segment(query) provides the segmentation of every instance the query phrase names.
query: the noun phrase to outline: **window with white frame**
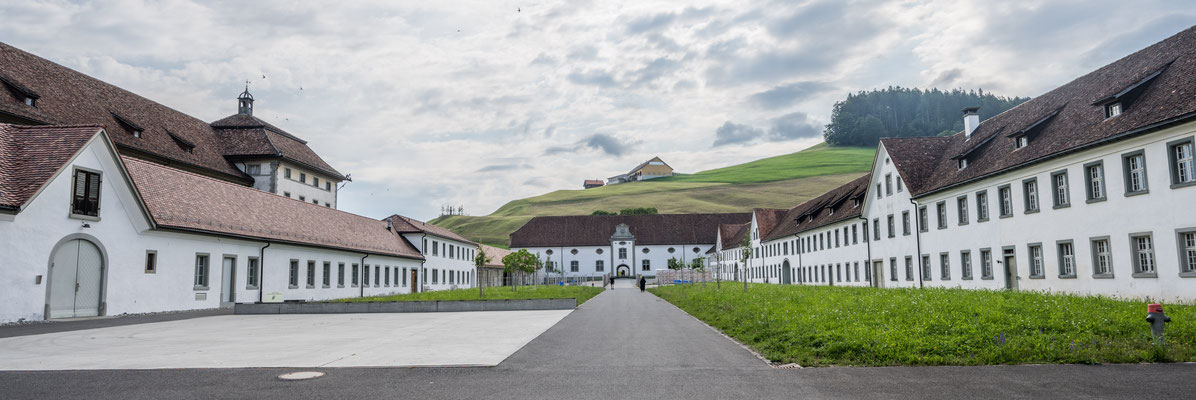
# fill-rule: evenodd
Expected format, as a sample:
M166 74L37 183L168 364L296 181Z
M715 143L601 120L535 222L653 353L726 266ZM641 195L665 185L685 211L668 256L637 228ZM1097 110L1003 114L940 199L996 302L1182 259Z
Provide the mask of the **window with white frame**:
M1067 171L1059 171L1052 174L1053 195L1054 207L1059 208L1068 207L1070 204L1069 188Z
M896 179L896 184L897 192L902 192L903 190L903 184L901 176L897 176Z
M982 278L987 279L993 279L993 274L992 261L991 250L985 249L980 250L981 262L981 268Z
M951 276L950 271L950 264L949 260L950 258L949 253L940 253L941 276L941 280L950 280Z
M196 254L195 265L194 287L198 290L206 290L209 285L210 271L209 258L209 254Z
M625 248L622 248L618 249L618 258L621 259L626 259L627 257L627 249Z
M604 270L604 260L596 260L595 263L595 270L598 272L603 272Z
M975 194L976 198L978 222L985 221L989 219L989 212L987 191L982 191Z
M903 211L902 214L903 231L903 235L907 236L911 234L911 223L909 211Z
M298 288L299 272L299 261L292 259L290 262L289 267L288 282L289 288Z
M1030 270L1030 278L1040 278L1044 276L1043 263L1043 256L1041 244L1029 244Z
M1180 252L1180 269L1182 274L1192 274L1196 273L1196 230L1190 231L1180 232L1178 236Z
M973 278L972 264L970 256L970 251L965 250L960 252L961 279L969 280Z
M1093 271L1095 276L1107 276L1112 274L1112 261L1110 251L1110 247L1108 238L1096 238L1091 240L1093 256Z
M879 218L874 218L873 221L873 232L874 240L880 240L880 227Z
M325 289L331 286L331 263L327 261L323 263L322 285Z
M920 267L921 271L922 278L924 281L928 281L932 280L931 268L931 260L930 255L922 255L921 259L922 263Z
M1105 116L1106 119L1115 117L1121 114L1122 110L1121 104L1118 102L1114 102L1116 103L1111 103L1104 106Z
M1148 187L1147 174L1144 153L1143 151L1137 151L1123 155L1126 194L1130 195L1144 193L1148 191Z
M945 202L941 201L936 204L938 219L938 229L946 229L948 224L947 219L947 210Z
M337 274L337 283L338 287L344 287L345 281L345 263L341 262L343 263L338 263Z
M651 265L650 260L642 260L642 271L650 271L651 269Z
M885 177L885 196L889 196L893 194L892 187L892 178L891 174L886 174Z
M259 284L260 264L259 258L255 257L249 257L247 260L247 276L246 283L249 289L256 289Z
M998 193L1000 202L1000 207L999 212L1001 217L1008 217L1013 215L1012 196L1011 186L1005 185L998 189Z
M302 172L301 171L299 175L300 177L300 182L305 183L306 183L306 173Z
M1152 235L1148 234L1141 234L1131 235L1131 245L1135 252L1134 261L1134 269L1135 277L1155 274L1155 259L1153 245Z
M101 173L97 171L91 171L77 168L74 170L71 209L71 215L78 217L98 217L100 205Z
M1196 184L1196 161L1194 161L1193 148L1193 138L1185 139L1168 143L1169 155L1169 162L1171 170L1172 185L1187 185Z
M887 217L887 229L888 227L887 233L889 238L894 238L896 233L895 224L895 220L894 215L890 214Z
M570 272L579 272L579 261L575 260L571 261L570 262Z
M1076 276L1075 267L1075 258L1073 245L1073 241L1062 241L1057 243L1057 248L1059 260L1059 274L1061 278L1072 277Z
M354 263L351 267L351 283L352 287L358 287L359 283L360 268L358 264Z
M315 261L309 260L307 261L306 278L306 288L314 288L315 284L315 272L316 266Z
M1015 138L1015 150L1018 149L1026 147L1028 144L1028 137L1023 135Z
M1106 199L1106 191L1104 175L1103 163L1099 161L1084 165L1087 200L1091 202L1101 201Z
M921 232L928 232L928 216L926 206L920 206L918 209L919 227L918 227Z
M147 250L146 255L145 267L144 272L148 274L156 273L157 255L157 251L153 250Z
M1036 178L1032 178L1027 180L1023 181L1023 185L1025 208L1025 212L1028 213L1038 212L1039 210L1038 193L1037 182Z
M969 223L968 206L968 200L966 196L959 196L957 199L957 203L958 225L966 225Z
M364 263L362 273L363 278L362 281L362 287L370 287L370 265Z

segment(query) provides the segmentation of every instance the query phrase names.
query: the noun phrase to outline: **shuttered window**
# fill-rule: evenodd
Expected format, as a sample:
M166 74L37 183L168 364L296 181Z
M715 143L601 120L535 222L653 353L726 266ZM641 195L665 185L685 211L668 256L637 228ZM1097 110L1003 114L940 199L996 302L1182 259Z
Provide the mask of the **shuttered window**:
M74 183L72 205L72 214L84 216L98 217L100 192L101 175L99 173L76 169L74 173Z

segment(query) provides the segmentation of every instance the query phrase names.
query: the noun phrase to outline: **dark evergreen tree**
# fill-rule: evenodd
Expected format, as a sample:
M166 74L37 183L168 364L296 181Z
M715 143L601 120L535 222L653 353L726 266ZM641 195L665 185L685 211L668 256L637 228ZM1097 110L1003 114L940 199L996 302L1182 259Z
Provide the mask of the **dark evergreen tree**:
M836 102L832 111L831 120L824 132L824 138L830 145L855 146L875 146L882 137L942 136L960 131L963 127L961 110L966 107L979 106L982 120L1003 112L1029 99L1024 97L1004 97L986 93L982 90L968 91L957 89L946 91L935 89L922 90L915 88L889 87L889 88L851 94L844 101Z

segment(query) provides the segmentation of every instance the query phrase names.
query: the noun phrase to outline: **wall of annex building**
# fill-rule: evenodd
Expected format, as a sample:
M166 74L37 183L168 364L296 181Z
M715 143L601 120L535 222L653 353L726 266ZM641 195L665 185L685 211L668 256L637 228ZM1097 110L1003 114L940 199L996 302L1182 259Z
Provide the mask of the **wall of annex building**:
M1178 231L1196 229L1196 213L1188 212L1191 204L1196 204L1196 186L1172 186L1169 143L1179 140L1196 140L1196 124L1191 123L1144 136L1088 150L919 199L930 211L941 201L947 208L947 229L939 229L935 212L931 211L929 228L922 236L922 253L931 260L930 277L924 284L934 286L1000 289L1007 285L1002 255L1008 250L1015 258L1013 280L1019 289L1110 295L1138 298L1193 300L1196 296L1196 276L1181 273L1181 248ZM1144 151L1148 186L1148 193L1127 195L1122 155ZM1156 272L1152 274L1134 274L1135 250L1130 237L1135 234L1151 234ZM1101 162L1104 172L1105 199L1089 200L1085 168ZM1094 240L1108 240L1111 274L1097 274L1094 268ZM1053 177L1061 172L1066 172L1068 205L1056 207L1052 187ZM1060 243L1070 243L1074 260L1074 274L1061 274ZM1026 212L1026 179L1037 181L1039 212ZM1031 276L1030 244L1041 245L1043 275ZM1012 215L1000 216L1000 188L1006 185L1012 191ZM977 194L988 194L988 220L978 220ZM981 254L984 250L991 251L993 274L983 274ZM908 246L897 253L880 246L873 249L874 254L917 254ZM959 217L959 199L962 195L967 205L967 221L961 224ZM964 251L971 260L971 279L964 279ZM943 274L942 254L948 255L948 274Z
M310 169L288 162L280 162L273 178L276 182L275 193L303 201L333 208L337 208L337 193L339 181L330 181L326 175L315 172ZM313 178L319 178L318 186L313 185ZM290 172L290 177L286 177L288 168Z
M249 175L254 179L253 186L256 189L267 192L281 194L277 192L277 180L281 175L277 173L280 162L276 159L260 159L258 160L247 160L239 161L234 163L235 167ZM258 166L257 173L251 173L249 166L252 165Z
M424 290L442 290L475 287L477 274L473 259L476 254L477 246L472 244L428 234L413 233L403 235L424 254L426 260L423 266L424 273L420 279Z
M918 207L913 203L904 182L883 144L880 144L875 160L862 215L866 218L867 223L859 225L867 237L872 255L869 272L879 276L878 285L885 287L919 287L920 261L918 254ZM934 208L928 207L931 229L934 225ZM867 253L863 252L859 257L867 258ZM892 218L892 228L888 220Z
M259 289L266 296L273 294L281 295L282 300L320 300L411 293L411 285L408 278L411 270L420 268L420 261L411 259L356 252L275 243L266 249L261 271L263 287L250 286L245 279L239 279L237 284L238 292L237 302L250 303L257 301ZM237 263L238 277L245 277L248 271L248 258L258 255L240 255ZM327 285L324 279L325 266L329 271ZM359 267L355 275L353 267Z
M867 238L863 231L863 221L858 219L850 219L811 230L802 232L797 235L796 243L801 253L798 257L791 256L783 257L789 260L794 269L794 282L801 284L859 286L871 285L873 272L868 268L867 251Z
M637 245L633 242L628 241L621 246L617 241L608 246L568 246L513 248L512 250L526 249L533 254L537 254L545 261L552 261L554 265L568 277L594 277L612 273L616 274L619 266L626 265L630 270L630 276L646 275L652 277L657 269L667 268L669 259L674 258L690 264L695 258L705 261L705 253L712 245L706 244ZM628 249L626 258L619 258L618 248ZM572 266L573 261L577 262L577 271L573 271ZM602 261L602 270L598 270L598 261ZM646 271L644 267L645 259L649 263Z

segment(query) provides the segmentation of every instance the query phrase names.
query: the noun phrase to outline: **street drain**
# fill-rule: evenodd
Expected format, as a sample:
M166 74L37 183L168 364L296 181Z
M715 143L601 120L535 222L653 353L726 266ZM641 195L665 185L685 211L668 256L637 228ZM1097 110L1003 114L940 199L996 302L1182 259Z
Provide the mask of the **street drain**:
M776 369L803 369L803 367L798 364L794 363L788 363L790 364L778 365L774 365L773 368Z
M321 377L325 375L325 373L316 371L302 371L298 372L294 372L283 374L278 376L279 379L284 380L302 380L313 379Z

